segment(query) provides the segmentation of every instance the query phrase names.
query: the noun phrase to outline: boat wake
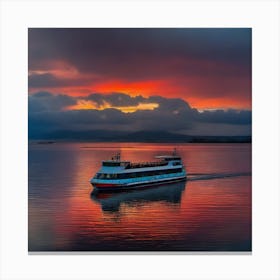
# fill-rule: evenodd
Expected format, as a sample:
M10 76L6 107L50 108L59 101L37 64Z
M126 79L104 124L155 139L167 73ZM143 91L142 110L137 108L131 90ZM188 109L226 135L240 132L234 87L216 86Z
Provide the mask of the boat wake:
M129 189L116 191L100 192L98 189L94 188L91 194L92 201L96 202L101 205L102 212L120 212L120 205L123 203L129 203L130 206L136 203L148 203L158 201L174 204L180 203L182 194L184 191L187 184L184 180L184 182L173 183L160 186L151 186L147 188L139 189ZM209 180L212 179L221 179L229 177L251 176L251 172L242 172L237 173L190 173L187 177L187 181Z
M189 173L187 177L188 182L189 181L204 180L216 179L220 179L232 177L249 176L251 176L251 172L240 172L238 173L206 173L208 174L200 173Z

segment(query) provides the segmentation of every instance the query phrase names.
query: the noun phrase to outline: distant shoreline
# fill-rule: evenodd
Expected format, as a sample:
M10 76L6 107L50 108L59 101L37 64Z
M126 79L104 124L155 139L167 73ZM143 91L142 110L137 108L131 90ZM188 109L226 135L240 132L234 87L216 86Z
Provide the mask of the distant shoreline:
M247 135L225 136L216 136L194 135L188 135L169 132L163 131L140 131L128 133L117 131L106 131L102 130L96 131L79 131L81 132L67 130L69 131L56 131L52 133L44 135L35 135L29 134L29 140L32 141L45 144L52 144L55 142L106 142L110 143L114 142L125 143L133 142L144 143L252 143L252 137Z
M80 139L62 139L50 141L38 140L30 139L28 140L29 144L48 145L54 144L65 143L86 143L90 142L95 143L141 143L162 144L250 144L253 142L251 141L192 141L188 142L176 141L170 141L166 142L158 141L110 141L94 140L88 139L84 140Z

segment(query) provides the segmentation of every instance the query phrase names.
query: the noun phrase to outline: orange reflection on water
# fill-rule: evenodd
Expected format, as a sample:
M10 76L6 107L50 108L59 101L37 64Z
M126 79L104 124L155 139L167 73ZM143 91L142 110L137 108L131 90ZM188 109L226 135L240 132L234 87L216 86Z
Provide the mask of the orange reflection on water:
M164 240L168 239L177 240L183 239L190 235L198 235L205 232L221 240L224 238L226 243L230 236L231 241L237 239L250 235L251 227L251 213L250 202L251 196L250 192L243 192L242 197L239 193L235 193L233 189L226 190L220 190L203 183L194 183L190 182L185 190L181 187L175 191L168 194L162 195L161 188L165 191L169 188L175 187L172 185L154 188L154 197L148 192L146 197L138 194L141 192L147 192L147 190L141 190L133 198L133 191L129 198L127 193L121 194L111 194L111 202L106 195L101 198L101 202L92 201L85 197L85 190L80 190L72 196L69 204L68 215L70 215L73 222L71 227L74 232L88 229L90 234L90 229L94 227L94 234L98 235L104 239L112 240L120 238L124 239L143 240ZM235 226L235 221L239 221L239 227ZM220 199L222 195L225 199ZM177 198L173 197L177 194Z
M141 146L135 143L124 144L100 143L79 143L68 149L75 150L75 157L67 164L71 166L71 180L63 188L59 194L59 185L52 191L43 210L40 203L34 205L34 200L30 200L29 213L34 223L29 226L30 238L36 238L36 234L41 233L41 240L34 240L38 243L44 240L57 250L70 250L74 246L79 246L79 242L85 242L86 246L81 248L95 251L99 244L111 244L112 248L119 243L122 249L126 249L127 242L140 242L140 248L143 241L158 242L155 246L162 244L167 249L178 241L182 242L175 248L184 249L201 248L205 250L218 247L227 250L228 246L234 246L243 242L250 242L251 236L251 176L207 180L203 181L189 181L133 191L100 194L92 193L92 188L89 181L100 166L100 162L105 158L110 157L114 151L121 151L123 158L127 160L138 161L152 160L154 156L172 150L172 145L141 144ZM186 147L181 147L181 152L185 160L187 154L191 161L190 170L197 171L201 168L209 171L209 162L217 170L225 166L225 160L221 160L221 155L242 167L236 158L236 154L246 155L246 146L235 147L227 145L223 146L191 145ZM234 169L233 165L229 162L229 168ZM44 228L48 229L45 237ZM244 163L244 157L239 159Z

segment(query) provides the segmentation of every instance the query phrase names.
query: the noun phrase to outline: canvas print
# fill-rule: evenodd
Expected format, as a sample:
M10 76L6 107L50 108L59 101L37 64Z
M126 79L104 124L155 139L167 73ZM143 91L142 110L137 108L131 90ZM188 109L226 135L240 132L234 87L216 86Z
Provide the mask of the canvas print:
M252 95L252 45L250 28L28 28L28 252L141 252L252 252L252 188L251 159Z

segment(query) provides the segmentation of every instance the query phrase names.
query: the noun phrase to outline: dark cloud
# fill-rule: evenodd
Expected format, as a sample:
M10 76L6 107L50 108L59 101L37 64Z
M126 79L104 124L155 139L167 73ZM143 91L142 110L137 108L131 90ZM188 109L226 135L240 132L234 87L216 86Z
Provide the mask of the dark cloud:
M68 106L74 105L78 102L77 101L76 99L67 95L54 95L48 92L37 92L36 94L29 96L28 101L28 109L30 113L33 112L39 112L46 111L50 112L55 111L59 111L64 108Z
M53 74L49 73L45 73L43 74L29 74L28 79L28 86L31 88L54 88L68 86L78 86L82 85L85 86L97 81L102 81L102 79L99 79L95 77L83 77L79 76L74 78L72 77L64 78L56 76Z
M251 111L247 110L243 110L239 111L240 110L229 109L231 110L221 110L209 111L205 111L196 115L198 121L208 123L220 123L231 124L248 125L252 123L252 115Z
M193 110L186 101L178 98L166 98L159 96L152 96L144 98L143 96L139 95L134 97L124 93L115 93L107 94L95 93L82 97L78 97L84 100L90 100L96 103L99 108L107 104L117 107L136 106L140 104L160 104L157 110L161 113L168 112L172 112L175 114L183 113L184 112L189 113Z
M63 85L65 85L65 81L57 78L53 75L49 73L44 73L46 74L35 74L29 75L28 83L29 87L35 88L46 87L55 87Z
M105 105L107 103L112 104L110 105L118 107L121 106L135 106L142 102L145 103L149 103L149 99L146 98L146 99L141 96L132 97L126 94L122 93L113 93L105 95L99 93L95 93L88 96L82 98L88 100L90 100L101 106Z
M46 135L54 131L60 131L69 130L78 132L83 130L90 131L100 130L115 131L124 131L131 132L145 130L180 132L178 131L197 131L197 127L203 128L200 133L202 136L207 129L207 125L211 125L213 133L216 125L220 125L235 126L235 131L244 131L243 126L246 125L250 128L251 122L251 111L228 110L210 111L199 112L195 109L190 107L188 103L180 99L171 99L155 96L145 98L141 96L132 97L122 93L117 93L109 95L103 95L99 93L93 94L86 97L71 97L63 95L54 95L48 92L39 92L29 97L29 129L30 135ZM93 101L101 106L105 103L109 103L113 106L134 106L140 103L157 103L159 106L153 110L141 110L131 113L124 113L119 110L114 108L110 108L103 110L63 110L68 106L77 104L80 98ZM233 129L230 134L234 133Z
M227 77L225 76L251 76L251 29L247 28L135 28L96 28L92 29L66 28L30 28L29 33L29 70L35 70L42 69L47 63L51 68L51 61L65 61L74 66L82 73L98 74L110 78L118 78L128 80L135 80L165 78L172 76L179 77L202 75Z
M147 99L151 102L159 103L160 105L159 110L164 111L171 111L176 114L175 112L188 112L192 111L192 109L187 102L181 99L177 98L166 98L159 96L152 96Z

